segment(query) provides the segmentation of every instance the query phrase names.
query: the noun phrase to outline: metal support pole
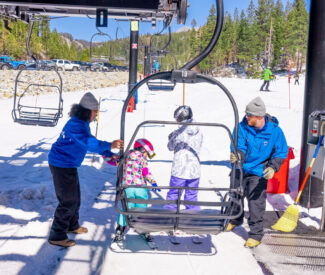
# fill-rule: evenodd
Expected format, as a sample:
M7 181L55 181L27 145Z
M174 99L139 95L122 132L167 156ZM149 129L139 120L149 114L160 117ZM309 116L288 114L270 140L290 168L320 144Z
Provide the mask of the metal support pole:
M146 76L150 74L150 60L149 51L149 47L146 45L144 48L145 51L144 56L144 76Z
M323 185L323 199L322 214L320 224L320 230L324 232L325 230L325 180L324 178Z
M308 130L308 116L315 110L325 110L325 94L324 90L325 82L325 22L324 18L325 10L325 0L312 0L311 2L309 28L308 42L307 59L306 76L303 114L301 160L300 163L300 183L308 168L310 155L312 154L313 146L307 144ZM324 189L324 180L311 174L311 208L320 207L324 202L324 194L322 194ZM305 188L301 195L300 204L304 206L307 205L309 189Z
M138 54L138 40L139 26L139 22L137 21L131 21L130 42L130 48L129 69L129 77L128 92L130 92L136 84L137 80L137 74ZM134 104L134 109L136 109L136 104Z

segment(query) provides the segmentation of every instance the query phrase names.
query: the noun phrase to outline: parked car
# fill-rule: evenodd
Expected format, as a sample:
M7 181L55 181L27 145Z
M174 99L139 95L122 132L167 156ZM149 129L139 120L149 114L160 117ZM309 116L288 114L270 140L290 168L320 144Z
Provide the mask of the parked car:
M64 70L69 71L69 70L74 71L80 71L80 65L78 64L72 64L70 61L61 59L54 59L51 61L54 61L56 65L57 70L60 71Z
M13 69L13 67L10 63L2 62L0 60L0 70L8 70Z
M110 69L106 66L105 66L103 62L94 62L96 63L92 63L91 70L93 71L100 72L98 71L104 72L108 72L109 70Z
M80 69L86 71L90 71L91 69L92 64L91 62L75 61L70 62L73 64L77 64L80 65Z
M47 71L56 70L56 63L54 61L50 60L38 60L38 65L33 61L29 63L27 63L27 69L30 70L42 70Z
M15 61L12 57L8 56L0 56L0 62L11 64L11 65L13 69L17 69L21 70L27 67L26 66L26 65L24 61Z
M127 66L123 66L115 65L109 63L105 63L103 64L109 68L109 71L128 71L128 67Z

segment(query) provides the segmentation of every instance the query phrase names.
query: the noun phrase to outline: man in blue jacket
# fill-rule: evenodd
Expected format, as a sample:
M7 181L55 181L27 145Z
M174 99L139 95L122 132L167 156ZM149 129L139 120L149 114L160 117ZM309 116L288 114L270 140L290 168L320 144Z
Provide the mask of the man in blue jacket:
M286 158L288 153L288 148L285 137L281 129L278 125L278 121L276 118L266 114L266 110L265 105L261 98L257 97L250 102L246 107L246 114L239 126L238 139L238 157L233 152L233 148L231 148L230 160L231 164L237 162L239 158L243 165L244 178L243 179L244 197L247 197L249 212L248 223L250 228L249 237L245 244L245 247L255 247L260 244L263 234L264 215L266 204L266 198L267 180L273 178L275 172L279 170L281 165ZM229 222L226 231L230 231L243 223L244 213L238 218ZM235 187L239 186L239 171L237 168L236 173ZM234 213L240 211L235 209Z
M66 247L75 245L75 241L69 239L66 233L71 233L78 234L87 233L89 229L79 226L80 189L78 173L77 169L83 161L87 152L88 151L97 153L101 155L112 156L111 149L117 148L120 149L123 145L122 140L116 140L111 143L104 141L100 141L91 134L89 124L95 120L98 112L99 103L92 93L86 93L82 98L78 104L74 104L71 109L69 114L71 118L64 127L59 137L52 147L48 156L48 162L53 178L56 195L59 203L55 212L53 221L49 237L49 243L55 245Z

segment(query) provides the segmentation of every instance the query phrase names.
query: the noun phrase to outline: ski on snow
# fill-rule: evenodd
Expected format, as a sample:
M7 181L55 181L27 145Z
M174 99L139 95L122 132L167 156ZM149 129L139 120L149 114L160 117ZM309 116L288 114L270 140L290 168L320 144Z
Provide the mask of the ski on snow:
M148 234L149 235L143 234L139 235L142 237L150 248L154 250L158 249L158 247L156 243L154 241L152 237Z

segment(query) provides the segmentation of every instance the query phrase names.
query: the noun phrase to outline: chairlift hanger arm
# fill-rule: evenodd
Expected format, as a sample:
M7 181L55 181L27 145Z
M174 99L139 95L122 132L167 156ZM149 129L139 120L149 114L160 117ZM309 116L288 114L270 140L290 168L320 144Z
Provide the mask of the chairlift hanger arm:
M155 51L158 55L160 52L164 52L167 47L169 46L171 39L171 28L172 27L168 26L168 41L166 43L162 48L162 49ZM160 36L166 27L166 24L163 29L158 33L154 34L150 39L150 46L149 44L150 51L150 55L152 51L152 38L156 36Z
M34 19L31 19L30 22L30 26L27 39L26 46L28 55L35 61L37 67L38 64L38 61L37 60L34 56L30 49L30 41L31 37L34 24Z

